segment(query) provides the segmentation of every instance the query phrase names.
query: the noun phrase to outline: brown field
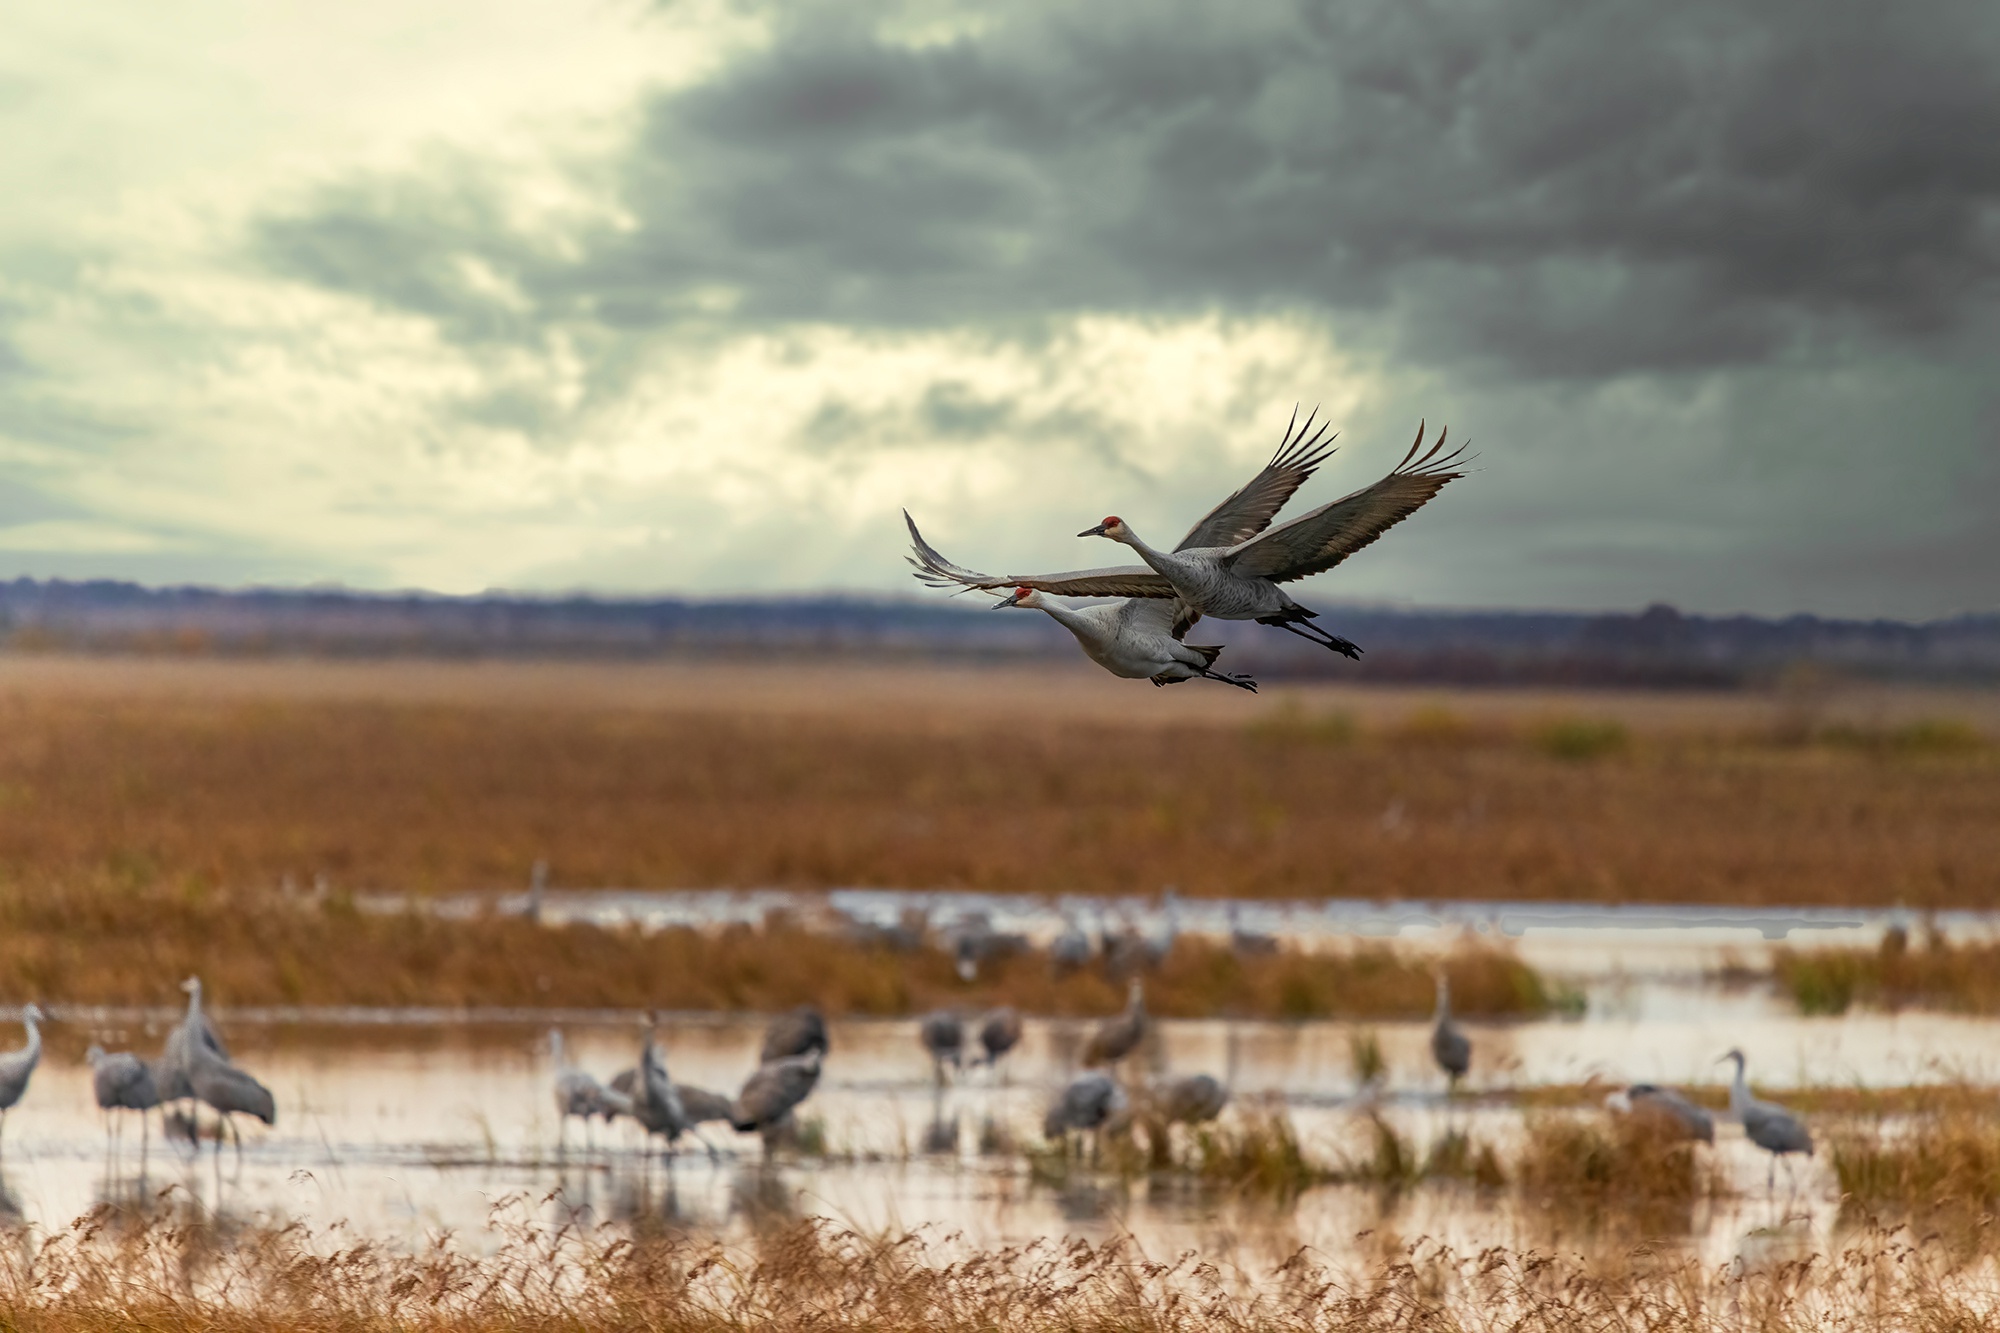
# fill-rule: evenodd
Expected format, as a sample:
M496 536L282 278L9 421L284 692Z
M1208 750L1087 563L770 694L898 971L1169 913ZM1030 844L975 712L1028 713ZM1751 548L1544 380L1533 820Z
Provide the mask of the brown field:
M558 886L886 886L1151 893L1170 881L1189 894L1990 905L2000 893L2000 702L1994 695L1861 691L1795 697L1273 688L1260 697L1190 686L1162 691L1077 670L845 665L825 670L728 664L581 665L164 661L14 656L0 666L0 894L29 896L94 884L245 893L323 875L339 890L518 888L535 858L550 860Z

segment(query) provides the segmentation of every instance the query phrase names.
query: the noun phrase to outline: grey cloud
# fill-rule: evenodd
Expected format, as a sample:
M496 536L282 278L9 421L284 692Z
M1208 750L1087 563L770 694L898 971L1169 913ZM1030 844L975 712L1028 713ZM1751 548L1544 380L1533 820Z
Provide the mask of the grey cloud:
M730 289L737 321L824 319L875 325L939 325L1117 310L1312 308L1392 312L1416 357L1487 360L1514 373L1565 378L1745 365L1862 336L1917 341L1953 331L1970 305L1993 297L2000 268L2000 10L1939 0L1909 6L1596 3L1318 4L1273 2L1228 10L1148 5L995 9L976 37L909 49L841 18L775 19L776 41L697 86L653 99L617 178L636 228L589 237L580 257L555 258L507 232L474 191L377 189L334 195L262 227L263 253L285 271L429 315L465 339L524 331L454 275L468 255L507 274L534 298L537 316L639 331L697 320L701 290Z

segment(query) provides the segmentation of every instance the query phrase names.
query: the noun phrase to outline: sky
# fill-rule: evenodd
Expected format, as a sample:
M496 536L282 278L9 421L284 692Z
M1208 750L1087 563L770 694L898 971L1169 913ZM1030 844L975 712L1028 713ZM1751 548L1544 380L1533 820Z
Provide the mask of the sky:
M1127 553L1072 534L1114 512L1163 545L1263 463L1301 402L1338 426L1340 449L1294 505L1330 500L1383 474L1425 421L1473 444L1475 469L1391 535L1298 593L1308 604L1682 609L1918 618L2000 609L2000 7L1989 2L1415 0L773 5L564 0L350 0L338 6L103 0L15 10L0 72L0 574L149 582L668 594L917 591L901 561L905 505L946 555L978 569L1058 569L1116 562Z

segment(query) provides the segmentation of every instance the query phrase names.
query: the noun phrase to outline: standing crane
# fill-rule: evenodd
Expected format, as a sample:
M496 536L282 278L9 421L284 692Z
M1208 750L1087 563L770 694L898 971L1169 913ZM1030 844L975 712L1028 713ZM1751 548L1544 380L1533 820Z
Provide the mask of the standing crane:
M86 1053L86 1060L92 1070L94 1096L99 1107L106 1112L107 1151L110 1143L113 1123L123 1124L116 1112L130 1110L140 1112L142 1127L141 1171L143 1175L148 1143L149 1111L161 1105L162 1099L153 1071L141 1058L130 1052L107 1053L98 1044L91 1044Z
M203 1047L226 1061L230 1058L229 1048L203 1009L203 989L199 976L189 976L180 986L188 997L187 1008L181 1023L169 1032L154 1068L156 1084L163 1103L195 1100L188 1074L194 1046ZM187 1117L188 1132L198 1148L198 1135L192 1114Z
M574 1117L583 1119L585 1127L587 1152L591 1146L591 1119L597 1117L609 1121L618 1115L632 1115L633 1104L630 1098L607 1089L597 1078L569 1062L561 1029L552 1028L548 1035L549 1050L555 1069L553 1092L559 1116L559 1154L565 1150L567 1120Z
M241 1139L233 1118L237 1114L247 1114L269 1126L275 1124L275 1099L268 1088L202 1041L189 1044L189 1058L185 1073L194 1097L217 1112L220 1119L216 1148L217 1177L220 1184L220 1135L226 1127L235 1143L239 1175L242 1163Z
M1771 1154L1766 1193L1774 1193L1776 1163L1793 1152L1813 1156L1814 1143L1804 1123L1784 1107L1755 1097L1750 1093L1745 1076L1745 1057L1740 1049L1731 1049L1719 1062L1734 1061L1735 1075L1730 1090L1730 1114L1742 1124L1747 1138ZM1791 1167L1787 1162L1788 1182L1791 1178Z
M1124 1091L1105 1073L1090 1071L1079 1075L1066 1085L1047 1109L1043 1127L1045 1139L1069 1146L1076 1132L1091 1134L1094 1159L1102 1130L1125 1112L1128 1104Z
M31 1003L23 1008L20 1020L26 1030L26 1040L22 1049L0 1055L0 1142L4 1142L4 1125L6 1114L20 1101L39 1062L42 1050L42 1039L38 1024L46 1018L38 1005Z
M979 1041L984 1054L984 1063L991 1069L1018 1045L1023 1035L1023 1025L1020 1013L1012 1007L1004 1007L989 1014L980 1026Z
M936 1085L942 1087L946 1081L945 1067L948 1062L954 1070L960 1069L965 1041L964 1025L957 1015L949 1011L936 1011L921 1020L918 1033L920 1042L932 1060Z
M777 1017L768 1026L760 1054L761 1064L802 1055L815 1050L823 1056L829 1053L829 1040L826 1024L820 1011L815 1005L805 1004Z
M1073 915L1065 910L1063 914L1064 926L1049 945L1048 955L1052 971L1059 977L1075 971L1087 965L1092 958L1092 947L1088 936L1077 923Z
M1148 1022L1144 1004L1143 981L1134 977L1129 986L1127 1007L1122 1013L1100 1024L1087 1043L1084 1052L1084 1062L1087 1066L1114 1065L1140 1047L1147 1030Z
M1435 1061L1448 1078L1448 1096L1455 1092L1457 1082L1469 1071L1471 1056L1471 1044L1468 1037L1452 1022L1448 975L1441 971L1436 975L1436 1000L1431 1048Z
M768 1149L789 1123L793 1110L811 1094L820 1076L822 1060L820 1051L814 1048L801 1055L765 1062L746 1081L732 1105L730 1119L733 1128L740 1132L760 1132Z

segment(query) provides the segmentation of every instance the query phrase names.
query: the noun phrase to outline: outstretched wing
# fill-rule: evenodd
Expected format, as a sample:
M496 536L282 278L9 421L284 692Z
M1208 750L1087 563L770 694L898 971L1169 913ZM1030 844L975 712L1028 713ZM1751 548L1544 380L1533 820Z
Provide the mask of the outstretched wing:
M1302 427L1297 423L1296 408L1280 446L1266 466L1244 486L1226 498L1192 527L1175 550L1234 546L1264 531L1301 485L1333 451L1328 422L1313 430L1317 407Z
M905 517L916 554L909 558L919 581L933 587L946 588L998 590L1024 586L1061 596L1105 597L1172 598L1176 595L1166 579L1146 566L1136 565L1050 574L993 576L966 569L950 562L928 544L905 509Z
M1201 619L1201 614L1177 599L1131 598L1117 608L1116 617L1124 623L1156 632L1167 632L1176 640L1182 640L1188 629Z
M1237 546L1223 558L1235 575L1268 578L1275 582L1296 580L1331 569L1422 506L1462 472L1451 469L1463 457L1463 448L1444 455L1445 429L1430 449L1419 458L1424 428L1421 422L1415 445L1392 472L1374 484L1278 526Z

